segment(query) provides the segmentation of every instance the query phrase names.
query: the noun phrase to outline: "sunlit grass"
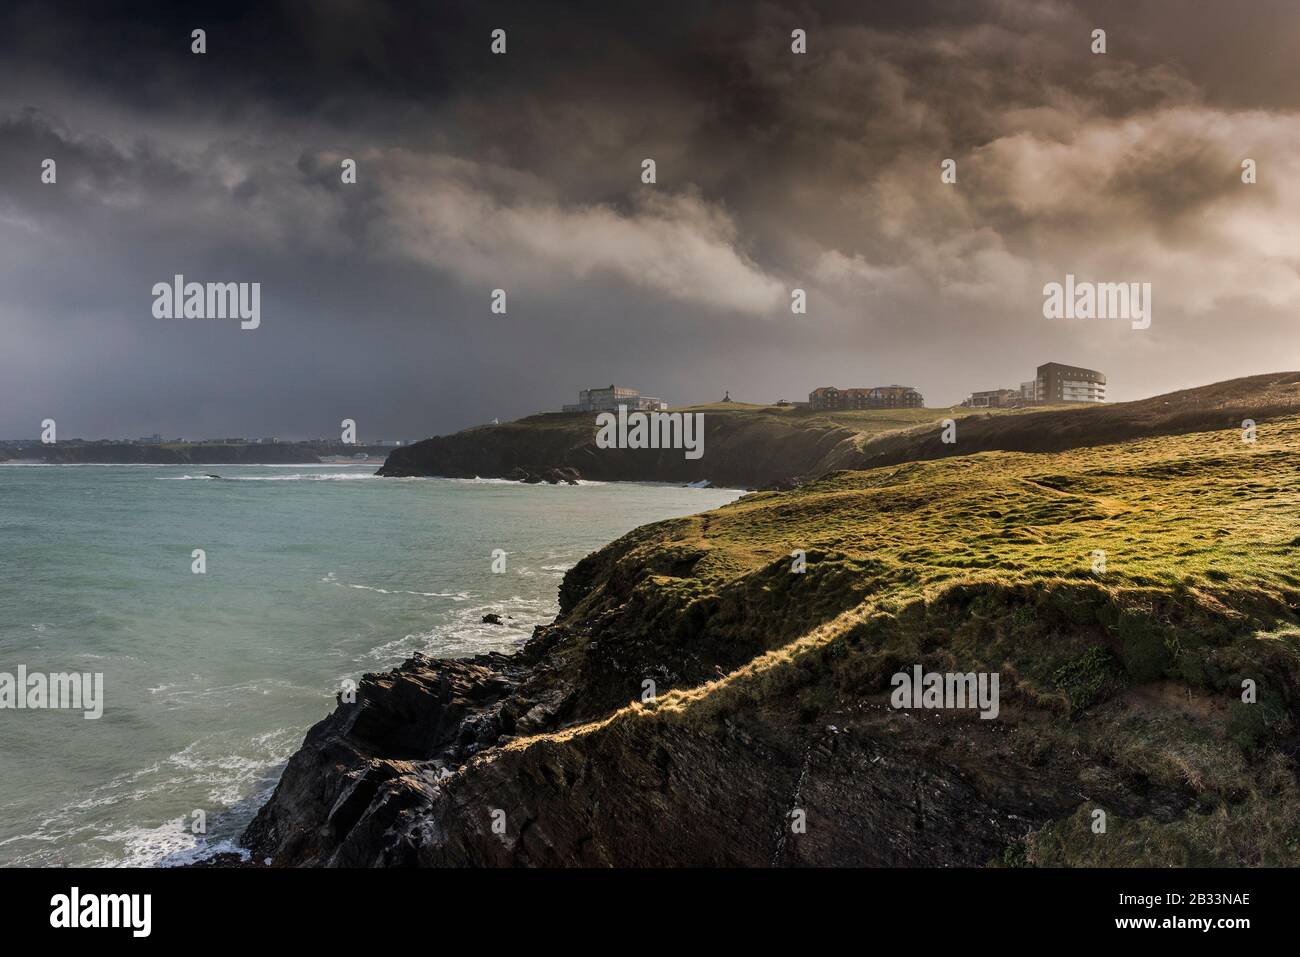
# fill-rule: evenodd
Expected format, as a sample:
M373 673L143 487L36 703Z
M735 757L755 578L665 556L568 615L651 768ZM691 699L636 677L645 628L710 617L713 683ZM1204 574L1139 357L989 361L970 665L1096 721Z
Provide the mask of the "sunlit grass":
M834 715L883 697L889 674L907 661L960 670L998 670L1011 708L1020 711L1022 742L1030 753L1072 753L1148 779L1152 786L1195 795L1196 808L1175 819L1116 814L1118 839L1104 851L1080 836L1077 814L1030 836L1007 860L1023 863L1300 863L1300 813L1279 811L1300 801L1294 775L1294 715L1300 702L1300 416L1267 422L1251 445L1236 428L1051 454L991 452L830 476L787 493L756 493L709 513L641 528L586 560L593 584L567 601L566 616L575 621L618 609L620 639L736 651L737 664L716 680L701 680L561 734L567 739L625 721L671 721L702 728L738 711L797 699L803 712ZM1258 683L1258 704L1239 701L1243 679ZM791 572L794 551L806 553L807 572Z

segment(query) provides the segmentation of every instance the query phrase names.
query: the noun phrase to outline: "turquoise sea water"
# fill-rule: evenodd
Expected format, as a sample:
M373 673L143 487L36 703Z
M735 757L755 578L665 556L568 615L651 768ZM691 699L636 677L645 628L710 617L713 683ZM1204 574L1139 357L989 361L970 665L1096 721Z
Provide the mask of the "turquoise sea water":
M738 497L736 491L633 484L530 486L490 480L378 479L373 465L313 466L0 466L0 672L104 672L105 707L98 721L71 711L0 710L0 865L178 864L232 845L310 725L327 714L342 680L393 666L415 650L445 656L514 649L557 612L556 593L564 571L584 555L640 524L708 509ZM192 574L192 550L205 549L207 574ZM491 573L492 551L507 551L505 574ZM190 832L195 809L206 813L207 835ZM501 613L505 627L482 624L486 612Z

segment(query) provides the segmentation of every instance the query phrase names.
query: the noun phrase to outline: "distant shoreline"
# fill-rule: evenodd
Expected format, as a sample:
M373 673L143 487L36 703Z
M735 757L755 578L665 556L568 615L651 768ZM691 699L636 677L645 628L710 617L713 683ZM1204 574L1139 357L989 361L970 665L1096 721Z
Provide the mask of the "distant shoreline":
M44 446L0 443L0 462L28 462L42 464L193 465L289 465L354 464L375 465L385 460L392 447L319 443L197 443L152 445L126 442L94 443L77 441ZM363 453L366 458L355 458Z

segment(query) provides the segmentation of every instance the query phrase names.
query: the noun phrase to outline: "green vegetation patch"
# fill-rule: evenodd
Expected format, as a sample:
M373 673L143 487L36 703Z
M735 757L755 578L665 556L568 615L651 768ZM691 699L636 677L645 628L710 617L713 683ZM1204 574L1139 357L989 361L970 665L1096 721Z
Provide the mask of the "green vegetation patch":
M1052 676L1053 683L1068 696L1072 711L1079 712L1111 697L1125 687L1125 673L1121 664L1109 649L1094 646L1057 669Z

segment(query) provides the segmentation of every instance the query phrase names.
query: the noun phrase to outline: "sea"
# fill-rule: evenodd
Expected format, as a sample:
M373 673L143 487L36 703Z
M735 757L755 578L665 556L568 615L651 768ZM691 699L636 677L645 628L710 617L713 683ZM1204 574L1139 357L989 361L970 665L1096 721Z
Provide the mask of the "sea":
M526 485L502 480L375 477L375 463L262 466L33 465L0 463L0 672L103 674L103 713L95 720L76 710L0 708L0 865L169 866L190 863L217 852L239 852L238 836L267 797L309 727L329 713L344 681L393 667L416 651L441 657L514 650L558 612L557 593L564 572L585 555L639 525L711 509L739 497L741 491L633 483ZM489 612L501 616L501 626L482 622Z

